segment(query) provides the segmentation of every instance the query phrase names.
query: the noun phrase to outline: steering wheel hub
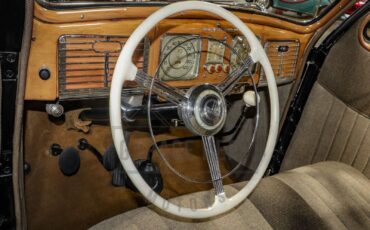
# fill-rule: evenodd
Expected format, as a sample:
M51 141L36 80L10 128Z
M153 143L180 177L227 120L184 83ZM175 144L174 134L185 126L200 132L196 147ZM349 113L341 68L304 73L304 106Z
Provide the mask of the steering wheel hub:
M202 136L209 135L213 135L221 130L225 122L227 114L227 109L224 97L217 87L209 84L202 84L204 85L195 86L190 89L187 93L188 100L182 104L179 108L179 115L183 120L187 128L194 133Z
M205 97L204 97L200 105L200 112L201 120L208 125L216 125L222 118L222 113L223 109L221 103L223 102L217 98L217 97L213 95L209 95Z

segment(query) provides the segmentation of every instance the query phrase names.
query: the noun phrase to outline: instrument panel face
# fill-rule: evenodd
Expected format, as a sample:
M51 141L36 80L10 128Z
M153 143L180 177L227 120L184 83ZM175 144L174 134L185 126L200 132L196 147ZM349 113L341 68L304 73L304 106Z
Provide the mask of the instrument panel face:
M29 61L26 86L26 99L50 101L59 100L69 100L81 98L88 98L108 97L111 79L119 52L126 40L141 22L141 20L123 21L108 21L96 24L77 23L72 25L66 24L50 24L35 20L33 34L35 38L32 42ZM218 84L226 78L249 54L250 48L246 40L226 22L218 20L198 20L169 19L159 23L155 30L147 34L147 39L137 49L139 54L133 60L139 69L147 70L148 75L153 76L157 73L159 79L174 87L187 88L205 83ZM251 30L261 39L274 70L276 78L294 78L300 63L298 61L302 55L311 35L303 35L280 29L252 24L248 24ZM125 92L138 92L139 88L135 81L126 81L124 87ZM259 82L263 72L258 64L252 72L254 82ZM43 68L50 70L51 76L49 80L42 80L39 76L39 71ZM251 82L249 77L242 77L240 86ZM284 54L282 49L286 47L290 48ZM65 42L60 42L62 37L66 38ZM73 90L73 93L65 94L69 90ZM267 49L266 43L270 44Z
M209 36L203 36L200 34L187 34L165 33L160 38L160 48L158 66L158 78L161 80L177 83L185 81L192 82L191 80L198 81L205 83L216 83L222 81L232 71L231 64L235 70L248 56L250 49L247 40L241 36L235 35L213 37Z
M159 79L166 81L171 80L190 80L196 78L198 74L200 59L200 53L201 41L197 35L164 35L162 38L161 44L159 74Z

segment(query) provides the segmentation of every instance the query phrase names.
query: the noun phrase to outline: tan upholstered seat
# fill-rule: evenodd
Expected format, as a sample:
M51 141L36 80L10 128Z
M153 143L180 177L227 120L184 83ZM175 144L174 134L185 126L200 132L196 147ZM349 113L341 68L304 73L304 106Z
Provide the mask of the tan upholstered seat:
M358 41L358 28L361 21L360 19L343 36L333 47L330 51L323 65L317 80L311 92L301 118L299 122L284 159L281 170L287 170L306 165L322 161L339 161L352 166L360 171L370 179L370 73L370 52L363 48ZM349 62L347 57L351 57L351 61Z
M238 207L231 212L216 218L200 221L192 221L175 218L160 212L152 207L145 207L133 210L104 221L91 228L94 229L273 229L370 229L370 181L362 174L350 166L336 162L323 162L303 167L288 171L263 179L251 196ZM196 200L197 207L202 207L210 195L206 191L175 198L173 202L183 202L185 207L188 200ZM243 183L226 186L227 194L235 193L242 187Z

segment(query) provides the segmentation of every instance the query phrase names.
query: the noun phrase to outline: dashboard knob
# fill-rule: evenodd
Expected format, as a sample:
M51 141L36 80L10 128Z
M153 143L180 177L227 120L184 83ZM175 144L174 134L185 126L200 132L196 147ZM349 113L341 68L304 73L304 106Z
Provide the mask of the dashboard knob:
M257 103L261 102L260 101L260 98L258 94L256 95L254 91L246 91L243 95L243 99L247 107L253 107L257 105ZM257 97L257 101L256 103L256 99Z
M225 73L229 73L230 71L230 65L228 64L224 64L223 66L223 70Z
M215 69L216 72L219 73L223 70L223 68L222 64L216 64Z
M63 115L64 113L64 108L61 104L57 103L55 104L46 104L45 107L46 112L50 115L54 117L59 117Z
M47 80L49 79L51 75L50 71L46 68L43 68L39 70L39 77L43 80Z
M215 65L211 64L210 64L206 66L206 69L208 73L213 74L214 73L216 69L215 70Z

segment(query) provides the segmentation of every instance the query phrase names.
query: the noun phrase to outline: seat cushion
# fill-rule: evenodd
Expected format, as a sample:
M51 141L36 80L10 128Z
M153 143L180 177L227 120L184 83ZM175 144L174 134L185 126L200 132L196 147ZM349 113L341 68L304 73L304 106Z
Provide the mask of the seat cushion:
M164 213L152 206L136 209L114 217L95 225L90 229L190 229L299 229L370 229L370 182L365 176L350 166L336 162L323 162L302 167L263 179L248 199L229 213L217 217L204 220L187 220L174 217ZM198 192L173 199L172 202L185 206L198 208L205 207L209 202L212 196L210 192ZM246 183L240 183L226 186L225 190L229 196L236 193Z
M249 198L250 200L270 224L276 229L370 229L370 181L362 173L350 166L342 163L329 161L298 168L278 174L272 177L264 179L253 192ZM273 183L278 184L271 188ZM266 183L269 179L270 183Z
M91 228L95 230L122 229L194 229L218 229L222 230L229 229L240 229L242 225L244 229L272 229L266 220L249 200L245 200L244 202L231 212L217 217L203 220L191 220L179 218L165 213L153 206L143 207L130 211L106 220ZM184 207L202 208L207 207L213 197L212 192L204 191L177 197L171 200L174 204L180 204ZM229 195L235 194L238 190L232 186L225 186L225 192Z

